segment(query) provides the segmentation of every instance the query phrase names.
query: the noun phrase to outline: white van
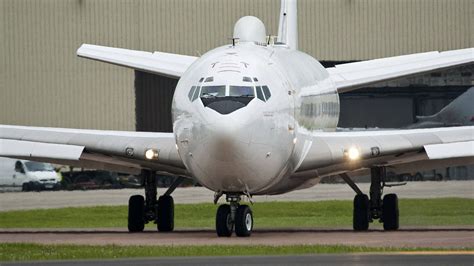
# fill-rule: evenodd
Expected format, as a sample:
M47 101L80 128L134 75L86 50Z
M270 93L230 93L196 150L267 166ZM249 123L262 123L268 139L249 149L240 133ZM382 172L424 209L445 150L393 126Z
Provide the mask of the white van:
M0 187L21 187L23 191L36 191L50 189L52 190L60 188L60 179L58 175L51 164L30 161L5 158L0 157Z

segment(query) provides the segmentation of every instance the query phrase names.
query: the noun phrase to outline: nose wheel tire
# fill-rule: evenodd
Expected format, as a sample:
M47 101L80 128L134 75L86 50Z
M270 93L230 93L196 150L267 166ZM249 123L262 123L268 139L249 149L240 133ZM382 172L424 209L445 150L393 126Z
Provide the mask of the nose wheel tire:
M237 236L242 237L246 237L250 236L253 228L253 215L251 210L249 206L245 205L240 205L237 210L235 220L235 231Z
M174 227L174 202L172 197L167 195L163 195L165 196L160 196L158 200L157 219L157 227L158 231L163 232L169 232L173 231Z
M234 225L232 219L230 206L226 204L219 206L216 216L216 232L219 237L230 237L232 234Z
M396 194L388 194L383 197L382 213L382 218L384 230L397 230L399 227L399 215L398 202L398 198Z
M354 197L353 221L353 229L356 231L363 231L368 230L369 226L370 218L369 197L365 194L359 194Z
M130 197L129 201L128 212L128 228L129 232L142 232L144 229L145 223L144 219L144 215L145 201L143 196L139 195L135 195Z

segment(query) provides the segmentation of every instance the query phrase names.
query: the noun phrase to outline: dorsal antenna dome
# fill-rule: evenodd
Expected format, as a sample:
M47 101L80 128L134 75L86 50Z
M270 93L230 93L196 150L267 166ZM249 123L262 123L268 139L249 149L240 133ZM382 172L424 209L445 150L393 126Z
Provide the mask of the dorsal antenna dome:
M266 31L264 23L256 17L252 16L246 16L241 18L235 23L233 37L239 39L239 42L251 42L266 43Z

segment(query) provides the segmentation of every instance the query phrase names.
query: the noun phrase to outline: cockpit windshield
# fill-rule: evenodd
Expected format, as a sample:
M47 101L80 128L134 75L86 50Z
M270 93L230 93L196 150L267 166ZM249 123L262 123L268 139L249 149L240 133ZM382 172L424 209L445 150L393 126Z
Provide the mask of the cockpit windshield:
M226 90L226 86L203 86L201 89L201 97L207 98L218 97L224 97L225 95Z
M236 84L234 85L217 85L220 80L215 80L211 77L213 79L200 79L199 85L192 86L188 94L188 97L192 103L198 98L200 98L203 105L221 114L229 114L237 110L246 106L256 98L260 101L267 102L271 96L269 88L264 85L254 84L260 81L256 78L244 77L242 82L248 82L241 85ZM206 86L200 86L203 85L202 81L211 83Z
M255 97L254 88L255 87L247 86L229 86L229 96L234 97Z

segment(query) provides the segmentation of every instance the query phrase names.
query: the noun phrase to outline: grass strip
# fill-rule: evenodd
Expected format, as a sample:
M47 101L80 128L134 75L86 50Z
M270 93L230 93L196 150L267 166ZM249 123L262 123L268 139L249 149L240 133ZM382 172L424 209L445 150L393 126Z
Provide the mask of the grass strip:
M255 222L255 228L285 228L324 227L352 227L352 201L342 200L340 201L293 202L258 202L252 206ZM12 211L0 212L0 228L93 228L120 227L127 228L127 206L100 206L98 207L89 207ZM435 199L401 199L399 203L400 213L400 225L405 226L411 226L474 225L474 199L456 198L439 198ZM214 228L217 205L206 204L175 204L175 223L177 228ZM146 227L154 227L155 225L151 223Z
M2 243L0 246L0 261L20 261L43 260L113 259L126 258L149 257L201 256L233 256L266 255L288 255L321 254L356 253L371 253L431 251L453 251L451 249L413 248L370 247L337 245L305 245L283 246L264 246L250 245L246 246L236 245L228 246L224 245L220 246L215 245L205 246L124 246L110 245L100 246L78 245L49 245L22 243L23 244L9 243ZM458 251L472 251L472 249L455 249Z

